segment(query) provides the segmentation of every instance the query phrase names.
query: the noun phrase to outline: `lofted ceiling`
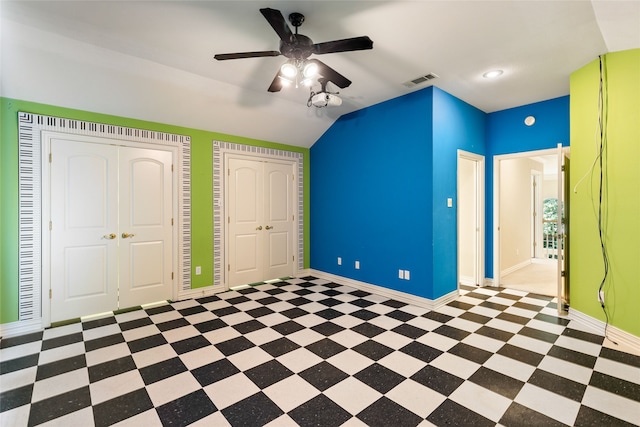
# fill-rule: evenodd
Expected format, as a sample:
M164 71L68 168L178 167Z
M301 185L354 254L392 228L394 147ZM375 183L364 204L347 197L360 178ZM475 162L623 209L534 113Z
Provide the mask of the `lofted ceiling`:
M18 25L111 51L194 76L216 94L216 102L194 103L216 111L218 120L199 120L197 114L175 115L175 120L143 113L132 117L306 147L311 146L341 115L433 85L486 112L491 112L567 95L569 91L569 75L601 54L640 47L640 1L322 1L3 1L1 3L5 37L12 37L7 32ZM278 50L278 36L258 10L265 7L279 9L286 18L291 12L301 12L307 19L298 30L316 43L366 35L374 41L374 49L314 56L351 80L351 86L339 90L343 102L340 107L308 108L309 88L286 88L275 94L266 91L285 58L281 56L223 61L214 61L213 54L250 51ZM439 77L409 89L402 83L432 72ZM494 69L504 70L499 78L491 80L482 77L483 73ZM92 109L84 105L67 105L76 108ZM2 90L11 96L11 87Z

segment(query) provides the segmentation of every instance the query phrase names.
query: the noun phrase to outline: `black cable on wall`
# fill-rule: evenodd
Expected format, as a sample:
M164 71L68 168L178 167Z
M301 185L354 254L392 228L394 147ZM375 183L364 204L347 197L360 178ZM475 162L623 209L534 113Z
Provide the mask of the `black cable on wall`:
M600 54L599 59L599 85L598 116L599 138L599 188L598 211L598 227L604 271L603 276L598 289L598 298L605 317L605 337L617 345L617 343L608 337L609 315L603 295L603 290L609 274L609 261L606 244L605 229L605 220L603 212L603 198L605 191L606 166L607 126L608 101L606 67L606 62L604 57Z

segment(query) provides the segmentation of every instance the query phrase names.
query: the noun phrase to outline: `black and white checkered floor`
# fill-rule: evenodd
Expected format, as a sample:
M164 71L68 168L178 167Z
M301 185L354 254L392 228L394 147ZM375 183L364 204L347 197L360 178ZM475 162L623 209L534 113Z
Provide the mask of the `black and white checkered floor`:
M555 316L555 303L548 297L497 288L466 289L460 298L434 312L311 276L248 288L46 330L39 333L3 339L0 345L0 425L129 426L181 425L232 426L417 426L439 425L482 426L562 425L615 426L640 424L640 357L602 347L603 338L572 322Z

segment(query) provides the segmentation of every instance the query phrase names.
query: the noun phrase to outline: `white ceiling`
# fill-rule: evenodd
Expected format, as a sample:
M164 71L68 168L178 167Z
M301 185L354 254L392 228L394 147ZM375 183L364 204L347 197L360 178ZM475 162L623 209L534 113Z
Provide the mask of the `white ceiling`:
M640 47L640 1L334 1L326 0L304 1L14 1L2 0L2 20L139 58L204 79L220 92L220 104L215 107L225 119L215 123L171 122L173 124L308 147L341 115L426 87L421 85L408 89L402 83L427 73L435 73L440 77L430 83L486 112L492 112L566 95L569 91L569 75L601 54ZM278 37L258 10L263 7L279 9L286 18L291 12L301 12L307 17L299 32L318 42L367 35L375 42L373 50L322 55L316 57L354 82L351 86L340 91L343 106L321 109L307 108L308 88L288 88L278 93L268 93L267 89L285 57L276 57L215 61L213 54L278 49ZM483 79L482 74L491 69L503 69L505 74L494 80ZM223 115L230 102L234 114ZM143 115L135 118L154 119Z

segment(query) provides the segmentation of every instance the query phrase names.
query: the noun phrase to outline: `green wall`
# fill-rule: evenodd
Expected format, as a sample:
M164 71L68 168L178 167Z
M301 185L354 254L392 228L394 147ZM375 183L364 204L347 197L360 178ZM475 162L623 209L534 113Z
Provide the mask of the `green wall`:
M611 325L640 337L640 124L640 49L604 54L605 121L603 167L605 188L603 202L605 245L609 261L609 273L604 287L606 308ZM571 192L570 235L571 307L592 317L605 321L605 316L597 298L598 288L603 277L604 267L598 231L599 166L597 161L592 172L591 166L597 158L599 138L595 138L598 130L599 59L572 73L570 94L571 162L570 178L572 187L577 186L577 192Z
M309 149L201 130L126 118L0 97L0 237L0 323L8 323L18 320L18 147L17 139L18 127L17 115L19 111L115 125L191 136L191 158L192 266L202 265L202 274L198 276L192 275L192 287L196 288L212 285L213 281L213 178L213 150L212 141L217 140L291 151L303 154L305 175L304 180L304 227L305 237L304 241L305 269L309 264Z

